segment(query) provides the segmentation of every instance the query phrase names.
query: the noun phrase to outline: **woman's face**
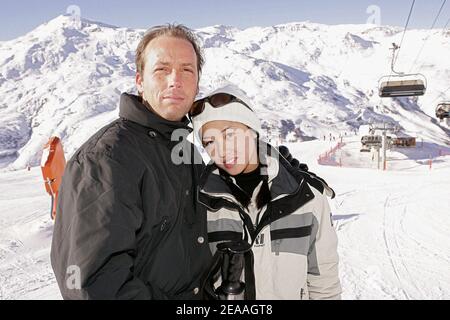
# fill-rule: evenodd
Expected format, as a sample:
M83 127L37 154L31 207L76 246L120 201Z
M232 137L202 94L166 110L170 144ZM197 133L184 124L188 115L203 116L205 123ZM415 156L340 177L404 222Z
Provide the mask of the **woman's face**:
M257 168L259 164L257 152L257 136L255 132L243 124L238 122L226 121L212 121L207 123L202 127L201 134L203 146L217 166L233 176L243 173L251 172Z

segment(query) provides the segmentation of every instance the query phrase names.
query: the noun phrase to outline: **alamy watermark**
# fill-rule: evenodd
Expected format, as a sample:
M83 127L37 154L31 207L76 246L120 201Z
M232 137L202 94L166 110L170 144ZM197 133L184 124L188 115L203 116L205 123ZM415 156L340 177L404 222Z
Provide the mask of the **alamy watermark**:
M172 149L171 156L172 163L176 165L187 164L201 164L205 162L200 153L207 153L210 160L215 162L219 165L223 165L224 160L229 160L235 156L238 157L234 163L236 165L262 164L263 171L260 173L271 175L272 173L264 170L270 170L269 159L275 159L279 162L280 152L272 152L271 146L263 140L257 138L252 129L245 129L235 128L232 134L227 134L218 129L210 129L204 134L208 136L209 142L207 146L199 146L199 143L192 145L192 141L187 141L190 131L186 129L178 129L173 132L171 138L171 142L177 142ZM198 152L193 153L193 148L198 148ZM253 158L252 156L256 151L258 156Z
M75 265L70 265L67 269L66 275L67 273L66 285L67 289L72 290L81 290L81 271L80 267Z
M381 24L381 8L377 5L371 5L367 7L366 12L369 16L366 21L366 24L372 24L378 26L382 25Z
M82 25L81 24L81 9L79 6L75 5L69 5L66 10L66 14L70 16L71 20L72 27L75 29L80 29Z

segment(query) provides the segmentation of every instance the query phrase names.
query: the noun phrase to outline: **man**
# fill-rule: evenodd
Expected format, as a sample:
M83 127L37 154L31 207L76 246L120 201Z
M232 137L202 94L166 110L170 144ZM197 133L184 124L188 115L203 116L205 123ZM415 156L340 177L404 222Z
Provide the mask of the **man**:
M192 32L183 26L168 25L150 29L139 44L136 54L136 80L139 96L122 94L120 104L120 118L102 129L87 141L74 155L67 165L61 185L51 252L51 261L62 296L66 299L200 299L201 277L208 268L212 258L207 242L206 211L196 204L195 191L202 168L201 157L193 145L185 139L189 132L187 114L198 92L199 77L203 66L203 56ZM176 130L185 134L178 135L182 142L171 140ZM194 161L173 161L181 157Z
M61 187L51 253L52 264L63 298L68 299L194 299L199 296L200 278L211 258L206 241L205 215L195 206L195 177L199 168L188 163L175 164L171 157L174 147L180 143L171 141L171 134L179 128L188 133L188 120L185 116L189 110L198 92L199 77L203 64L201 52L193 34L186 27L170 25L151 29L144 37L138 47L136 57L136 83L140 96L122 94L120 105L120 118L102 129L87 141L74 155L67 165Z

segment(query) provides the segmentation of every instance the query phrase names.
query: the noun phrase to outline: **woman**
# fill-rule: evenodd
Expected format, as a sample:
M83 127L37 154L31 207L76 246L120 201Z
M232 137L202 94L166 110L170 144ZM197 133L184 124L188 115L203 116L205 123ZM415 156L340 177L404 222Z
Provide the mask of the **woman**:
M341 291L338 270L337 237L331 221L330 210L326 196L332 196L333 192L324 181L311 174L292 168L276 149L260 140L261 126L244 93L234 86L226 86L195 102L190 112L195 132L212 161L203 175L198 191L198 201L207 208L209 245L217 257L217 248L233 253L246 252L244 262L229 258L215 263L206 282L213 283L213 291L217 289L231 271L235 280L245 280L247 293L245 299L339 299ZM227 262L229 266L220 272L220 278L215 277L218 265ZM244 250L230 249L232 243L242 247L242 241L249 246Z

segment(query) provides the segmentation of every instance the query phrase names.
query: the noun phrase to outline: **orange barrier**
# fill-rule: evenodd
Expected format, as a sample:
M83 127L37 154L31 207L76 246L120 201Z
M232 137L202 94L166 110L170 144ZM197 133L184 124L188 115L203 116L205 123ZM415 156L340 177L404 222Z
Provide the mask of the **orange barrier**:
M328 165L332 164L342 166L342 160L340 157L339 163L336 163L335 159L334 161L333 159L334 154L335 156L336 151L340 150L344 145L345 147L345 143L341 142L338 142L336 146L332 147L329 151L325 152L320 155L319 156L317 160L319 165Z
M59 186L60 186L65 168L66 162L62 145L60 139L57 137L52 137L49 141L44 147L41 163L41 167L45 185L46 192L52 197L52 201L51 216L54 221L56 215L56 209Z

